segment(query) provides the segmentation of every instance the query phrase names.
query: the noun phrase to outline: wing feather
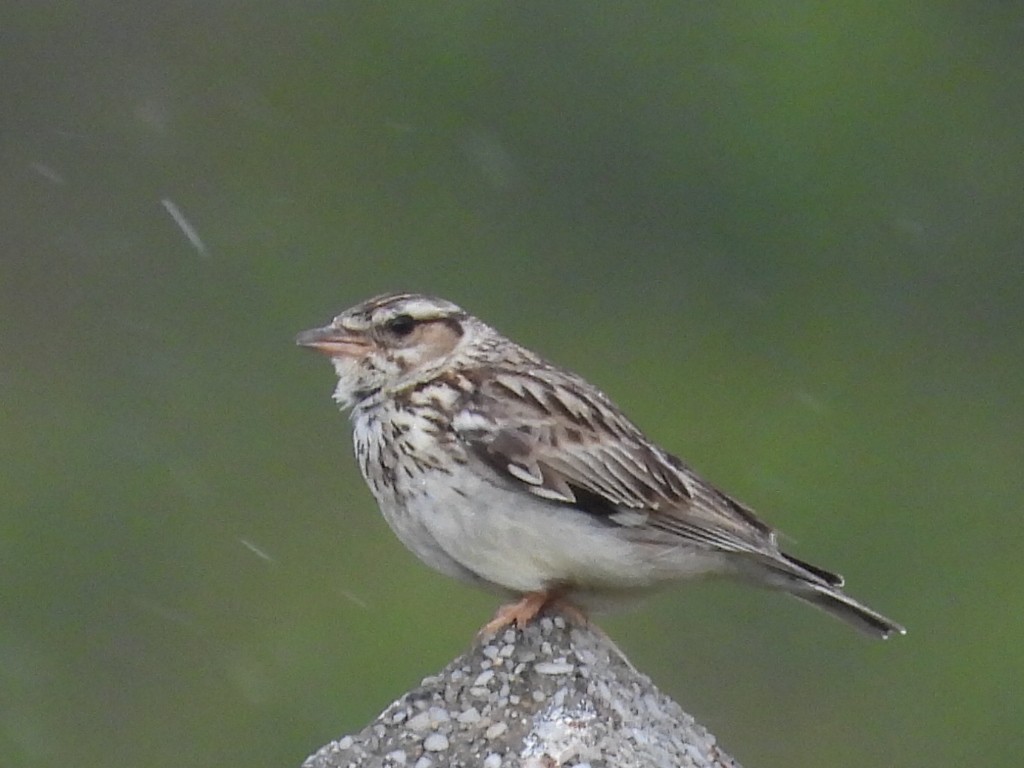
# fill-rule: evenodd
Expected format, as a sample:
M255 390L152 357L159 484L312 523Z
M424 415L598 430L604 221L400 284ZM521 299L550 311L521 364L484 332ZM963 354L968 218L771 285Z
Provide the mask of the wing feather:
M547 367L526 374L504 371L480 382L452 423L467 451L500 476L538 497L580 508L630 532L634 536L664 541L676 538L698 546L767 555L775 550L774 532L750 510L703 481L683 463L657 448L601 393L575 394L588 386L569 372Z

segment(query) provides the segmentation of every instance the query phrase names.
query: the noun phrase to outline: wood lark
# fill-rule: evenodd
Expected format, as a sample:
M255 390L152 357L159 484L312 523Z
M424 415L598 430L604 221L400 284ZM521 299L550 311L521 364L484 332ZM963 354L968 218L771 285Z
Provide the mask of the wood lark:
M577 375L544 360L449 301L417 294L398 293L378 296L341 313L329 325L300 333L296 342L330 356L339 380L333 396L343 410L350 407L358 465L387 522L401 541L424 562L439 571L519 600L503 607L483 631L524 624L552 602L582 609L607 608L672 581L708 575L729 575L787 592L881 638L905 629L845 594L842 577L781 552L775 531L746 506L709 484L687 465L649 440L606 395Z

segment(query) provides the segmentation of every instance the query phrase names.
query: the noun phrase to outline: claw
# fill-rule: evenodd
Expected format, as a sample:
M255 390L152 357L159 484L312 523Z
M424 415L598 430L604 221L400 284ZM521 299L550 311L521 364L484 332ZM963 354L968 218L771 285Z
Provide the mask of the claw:
M478 637L491 636L509 626L523 628L547 608L555 608L573 620L586 625L588 620L584 613L576 606L563 599L558 591L539 591L526 593L516 602L501 606L491 620L480 629Z

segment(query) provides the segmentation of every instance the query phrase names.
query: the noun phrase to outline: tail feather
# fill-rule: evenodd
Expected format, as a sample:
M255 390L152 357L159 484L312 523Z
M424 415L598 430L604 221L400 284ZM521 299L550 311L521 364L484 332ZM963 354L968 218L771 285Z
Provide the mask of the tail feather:
M761 582L780 589L846 622L866 634L884 639L893 634L906 634L905 628L847 595L841 588L844 582L842 576L782 553L769 559L758 559ZM766 579L765 570L770 574Z
M843 576L819 567L785 553L781 553L783 558L789 563L796 566L799 570L809 572L828 585L832 587L841 588L845 581Z
M788 591L799 599L820 609L848 623L864 633L885 639L894 634L906 634L905 628L855 600L836 588L813 584L800 585L798 589L795 583Z

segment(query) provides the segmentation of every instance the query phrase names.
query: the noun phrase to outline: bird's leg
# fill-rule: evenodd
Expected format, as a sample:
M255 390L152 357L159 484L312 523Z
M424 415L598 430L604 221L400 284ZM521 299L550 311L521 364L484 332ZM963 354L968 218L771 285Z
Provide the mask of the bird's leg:
M534 618L551 599L552 595L545 591L538 591L525 593L517 602L503 605L498 609L495 615L479 632L479 636L492 635L508 626L525 627L528 622Z
M573 623L579 624L582 628L590 625L589 617L585 613L580 607L566 599L557 596L547 604L553 608L553 609L565 615Z
M563 598L559 590L545 590L525 593L517 602L504 605L500 607L493 618L479 631L479 636L492 635L508 626L523 628L546 608L553 607L564 613L572 620L585 625L589 621L579 608Z

